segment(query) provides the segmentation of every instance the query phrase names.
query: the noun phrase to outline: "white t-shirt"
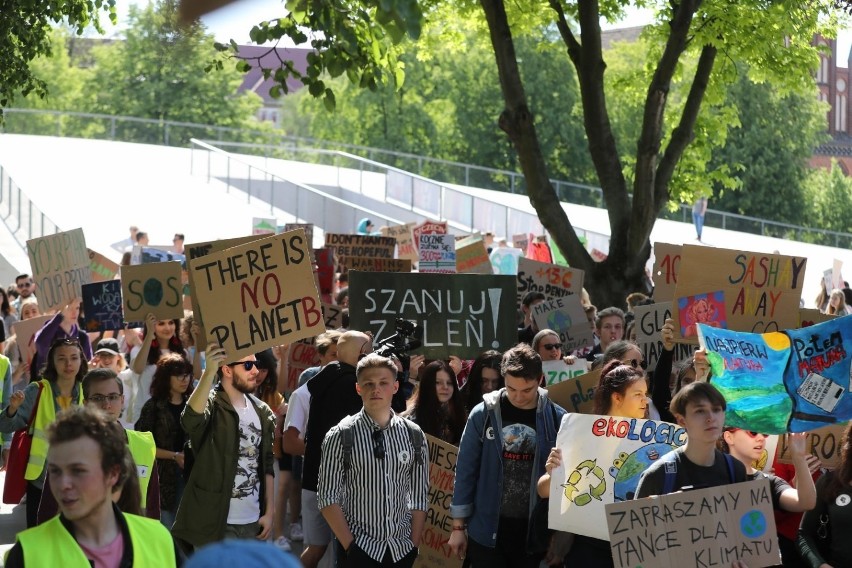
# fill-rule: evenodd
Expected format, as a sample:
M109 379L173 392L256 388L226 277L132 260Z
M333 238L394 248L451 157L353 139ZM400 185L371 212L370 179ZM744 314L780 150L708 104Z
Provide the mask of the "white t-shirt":
M259 492L261 480L259 474L259 468L262 434L260 418L250 401L243 395L243 408L233 405L239 417L239 453L235 478L230 501L227 523L234 525L244 525L258 521L260 514Z
M307 383L298 388L292 393L288 403L288 410L283 427L282 431L286 431L290 427L296 428L299 433L299 438L303 440L305 435L310 407L311 394L307 387Z
M151 398L150 389L157 366L148 364L145 368L142 373L138 375L132 372L130 367L121 373L123 375L129 371L129 374L123 379L125 383L125 394L126 408L123 419L133 425L140 417L142 406ZM135 359L141 349L140 345L131 349L131 362ZM160 349L160 357L171 352L167 349Z

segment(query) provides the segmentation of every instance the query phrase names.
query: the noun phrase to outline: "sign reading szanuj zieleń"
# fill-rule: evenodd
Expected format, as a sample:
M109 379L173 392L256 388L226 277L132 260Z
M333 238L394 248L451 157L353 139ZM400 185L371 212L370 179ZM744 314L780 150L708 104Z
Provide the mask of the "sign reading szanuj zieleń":
M197 299L209 340L214 341L226 349L228 360L232 361L272 346L286 344L303 338L315 336L325 331L320 302L313 276L309 248L304 231L300 229L271 236L189 260L194 289L192 293Z

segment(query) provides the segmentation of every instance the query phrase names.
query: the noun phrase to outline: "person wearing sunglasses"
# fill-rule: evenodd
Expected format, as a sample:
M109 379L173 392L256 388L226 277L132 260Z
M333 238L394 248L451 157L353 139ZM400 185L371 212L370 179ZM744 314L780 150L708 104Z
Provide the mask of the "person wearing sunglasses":
M363 408L353 416L346 417L326 435L322 444L322 457L319 473L317 500L321 512L338 540L338 567L353 568L391 567L410 568L416 559L425 523L429 485L428 476L429 461L426 441L419 426L397 415L392 408L393 397L399 388L396 365L391 359L375 354L368 354L358 362L356 390L363 403ZM345 446L344 429L349 437L349 446Z
M757 470L754 466L763 456L768 435L732 427L727 427L719 443L720 449L745 464L748 481L763 478L769 479L772 494L773 508L777 511L785 511L793 513L800 513L813 509L816 504L816 490L809 466L805 433L786 433L786 441L795 470L796 487L794 488L785 480L773 473L767 473ZM779 533L778 540L784 566L797 565L800 560L796 542Z
M227 538L237 538L267 540L271 532L274 513L274 460L272 448L275 420L273 411L263 402L252 395L257 386L258 372L254 353L229 362L225 350L211 342L205 352L207 365L181 416L181 423L193 449L195 463L190 472L172 531L186 551Z

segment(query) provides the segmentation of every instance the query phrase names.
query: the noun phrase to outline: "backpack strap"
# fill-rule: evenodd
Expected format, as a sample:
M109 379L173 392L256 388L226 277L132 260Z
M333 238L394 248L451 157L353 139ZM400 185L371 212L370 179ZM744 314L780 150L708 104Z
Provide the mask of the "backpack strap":
M665 454L662 458L664 475L663 482L662 495L670 494L674 491L677 475L677 462L675 454L676 449Z
M413 456L417 465L421 465L424 463L424 459L422 451L422 447L424 440L424 436L422 430L415 427L415 424L410 420L406 418L402 418L407 428L409 439L413 447Z
M354 443L354 435L352 428L354 422L355 416L351 415L344 418L339 424L339 430L342 436L343 452L343 472L347 474L351 467L351 456Z

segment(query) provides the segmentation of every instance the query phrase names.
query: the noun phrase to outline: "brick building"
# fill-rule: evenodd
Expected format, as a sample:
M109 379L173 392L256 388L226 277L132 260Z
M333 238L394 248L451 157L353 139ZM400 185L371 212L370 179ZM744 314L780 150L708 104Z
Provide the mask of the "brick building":
M829 168L832 160L836 160L845 175L852 173L852 113L852 101L849 96L850 86L849 64L852 63L852 50L847 57L847 67L838 67L837 48L836 40L818 36L814 39L817 44L826 48L828 52L820 55L820 63L815 77L818 90L818 98L830 105L827 115L828 131L832 139L828 142L816 148L810 163L813 167Z

